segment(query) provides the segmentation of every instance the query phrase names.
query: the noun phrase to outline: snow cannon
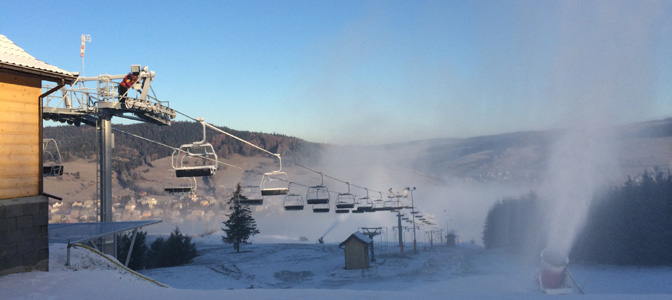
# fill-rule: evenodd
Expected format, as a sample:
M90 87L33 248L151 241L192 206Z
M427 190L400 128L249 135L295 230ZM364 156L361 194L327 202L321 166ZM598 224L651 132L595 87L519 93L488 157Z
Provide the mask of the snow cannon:
M564 290L568 288L566 280L566 266L569 262L568 257L555 251L547 249L544 249L541 253L541 258L539 274L539 278L541 289L548 292L555 290Z

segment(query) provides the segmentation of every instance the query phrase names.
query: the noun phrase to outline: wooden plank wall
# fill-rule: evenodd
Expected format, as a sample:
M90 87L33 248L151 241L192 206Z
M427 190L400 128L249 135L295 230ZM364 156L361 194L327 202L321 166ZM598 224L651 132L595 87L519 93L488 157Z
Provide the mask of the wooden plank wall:
M34 196L39 194L40 174L40 150L41 144L39 116L39 97L41 93L41 79L27 77L11 74L0 73L0 200L21 197Z

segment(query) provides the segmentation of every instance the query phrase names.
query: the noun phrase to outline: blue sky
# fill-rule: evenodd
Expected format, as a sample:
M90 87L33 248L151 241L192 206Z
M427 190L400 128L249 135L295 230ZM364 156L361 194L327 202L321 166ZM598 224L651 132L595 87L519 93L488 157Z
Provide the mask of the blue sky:
M570 126L576 115L598 115L615 124L672 117L672 3L667 1L250 1L149 1L127 2L77 1L3 1L0 16L0 32L38 59L73 72L83 70L79 52L81 34L90 34L93 40L86 47L85 75L128 73L131 64L146 65L157 74L153 87L157 95L177 110L193 117L202 117L212 124L243 130L280 133L316 142L373 144L448 137L465 137L523 130L538 130Z

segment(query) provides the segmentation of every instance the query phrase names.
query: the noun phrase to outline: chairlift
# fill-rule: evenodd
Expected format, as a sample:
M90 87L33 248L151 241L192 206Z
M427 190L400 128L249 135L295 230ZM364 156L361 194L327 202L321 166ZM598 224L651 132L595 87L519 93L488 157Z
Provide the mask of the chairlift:
M335 213L340 214L346 213L350 213L350 210L348 209L340 208L336 208L335 211Z
M378 211L396 211L401 208L398 204L396 200L387 200L383 202L383 206L381 207L377 207L373 210Z
M336 200L336 204L335 205L337 209L350 209L354 208L356 199L354 195L350 194L350 186L348 182L345 183L348 185L348 192L346 193L339 193Z
M303 198L301 195L289 193L285 197L283 203L284 209L287 211L295 211L302 210L304 209L304 205ZM291 182L289 185L291 189Z
M359 198L356 202L357 212L372 212L373 210L373 201L369 198L368 188L365 188L367 195L364 197Z
M260 191L260 187L255 185L248 185L246 186L241 186L240 193L238 197L239 203L243 205L263 205L263 198Z
M309 187L307 191L306 198L306 204L328 204L330 200L330 195L329 191L327 187L323 185L323 177L322 173L319 173L322 179L322 181L320 185Z
M182 144L179 149L175 149L171 155L172 161L172 165L176 172L176 177L192 177L211 176L215 174L218 166L218 158L213 146L209 143L205 143L206 137L206 126L202 119L197 119L203 127L203 139L189 144Z
M379 198L374 200L373 199L373 204L371 212L374 212L379 210L384 207L384 202L382 198L382 192L379 191Z
M327 213L330 211L330 207L328 203L321 203L317 204L313 204L312 207L313 213Z
M164 192L169 195L176 195L195 194L197 189L197 183L195 177L189 177L177 178L175 170L169 170L169 175L164 184Z
M55 140L50 138L45 138L42 145L43 147L43 164L42 168L44 177L58 176L62 176L64 169L59 149L57 144Z
M282 162L281 158L279 154L274 154L279 160L280 169L276 171L269 172L262 175L261 185L261 196L270 196L287 195L289 190L288 183L289 182L287 174L284 172L282 172Z

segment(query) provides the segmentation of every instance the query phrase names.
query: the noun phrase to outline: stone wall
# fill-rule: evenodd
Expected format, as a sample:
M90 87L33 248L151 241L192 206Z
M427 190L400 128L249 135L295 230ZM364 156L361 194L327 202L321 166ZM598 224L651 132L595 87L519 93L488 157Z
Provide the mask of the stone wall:
M48 229L48 198L43 196L28 197L0 200L0 276L12 273L35 271L48 271L49 260Z

